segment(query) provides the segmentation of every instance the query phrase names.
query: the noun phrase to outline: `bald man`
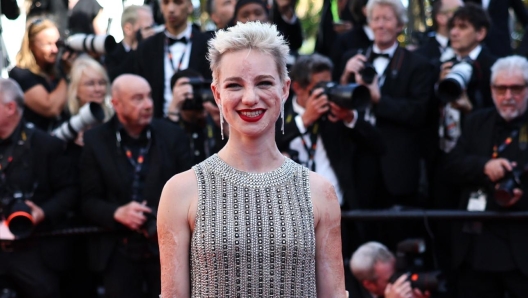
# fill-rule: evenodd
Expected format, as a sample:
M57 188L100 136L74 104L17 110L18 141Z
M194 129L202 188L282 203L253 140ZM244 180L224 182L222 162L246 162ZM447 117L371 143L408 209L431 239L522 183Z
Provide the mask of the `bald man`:
M85 133L84 139L85 143L81 157L80 170L83 214L95 224L116 233L100 235L90 243L90 265L93 270L103 273L105 297L145 297L143 284L147 285L148 297L158 297L160 290L160 271L156 227L156 212L161 191L165 183L171 176L191 168L188 141L183 131L179 127L164 120L153 119L153 106L150 87L147 81L139 76L127 74L115 78L112 87L112 102L116 115L108 122Z

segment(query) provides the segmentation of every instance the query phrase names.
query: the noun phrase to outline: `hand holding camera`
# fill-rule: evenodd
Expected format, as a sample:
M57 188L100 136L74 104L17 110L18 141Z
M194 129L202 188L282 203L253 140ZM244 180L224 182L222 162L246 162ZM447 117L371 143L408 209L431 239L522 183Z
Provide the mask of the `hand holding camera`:
M324 88L318 88L313 90L307 100L305 113L302 116L302 120L305 127L308 127L318 120L321 116L327 113L329 109L328 98L324 92Z
M181 112L185 100L193 98L193 87L189 83L189 78L183 77L177 80L174 86L173 91L173 96L172 100L169 105L168 112L169 110L169 115L173 115L178 114Z
M378 76L375 69L365 56L361 54L357 54L348 61L345 67L345 70L341 79L341 84L345 84L349 81L349 77L353 72L356 84L365 85L370 91L370 97L371 101L375 104L379 102L381 95L379 86L378 81Z
M413 291L410 282L407 280L408 278L407 274L404 274L398 278L394 283L390 283L386 286L384 294L386 298L413 298Z
M505 176L507 172L511 172L515 166L516 164L511 162L504 158L498 158L496 159L492 159L488 161L485 165L484 169L484 173L487 175L491 182L496 182L501 179Z

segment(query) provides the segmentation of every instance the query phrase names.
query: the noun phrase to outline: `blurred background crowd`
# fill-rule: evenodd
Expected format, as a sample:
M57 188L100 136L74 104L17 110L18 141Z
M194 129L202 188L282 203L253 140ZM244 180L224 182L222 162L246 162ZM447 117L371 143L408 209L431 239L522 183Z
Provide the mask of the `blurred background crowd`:
M528 10L522 0L185 0L1 0L0 49L0 210L3 223L0 228L0 291L0 297L158 297L161 288L155 217L163 184L173 175L186 170L219 151L229 137L229 128L224 124L210 88L212 76L207 57L207 42L219 31L239 22L257 21L273 23L288 41L290 49L288 67L292 84L282 120L277 121L276 144L285 155L332 181L343 212L382 210L394 213L416 210L491 211L503 214L528 211L528 153L528 38L523 38L528 24ZM342 239L347 289L352 297L487 297L494 298L528 296L528 223L524 220L411 220L353 220L342 218Z

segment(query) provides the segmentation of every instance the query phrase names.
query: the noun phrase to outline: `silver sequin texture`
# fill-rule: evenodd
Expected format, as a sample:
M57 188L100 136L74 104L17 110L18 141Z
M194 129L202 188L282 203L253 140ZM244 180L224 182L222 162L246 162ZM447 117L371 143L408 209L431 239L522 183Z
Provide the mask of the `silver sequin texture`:
M192 297L316 297L315 262L315 239L313 209L309 186L308 170L287 158L280 168L266 173L250 173L239 171L226 164L215 154L203 162L193 167L198 181L199 198L195 225L191 245L191 279Z

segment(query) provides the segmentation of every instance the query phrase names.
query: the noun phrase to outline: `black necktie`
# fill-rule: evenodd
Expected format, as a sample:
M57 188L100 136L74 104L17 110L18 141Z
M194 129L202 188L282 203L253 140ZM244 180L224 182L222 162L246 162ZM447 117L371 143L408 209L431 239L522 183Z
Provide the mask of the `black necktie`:
M373 61L377 58L383 57L389 59L390 61L390 55L386 53L380 53L372 52L371 55L372 61Z
M168 45L170 46L174 44L179 42L185 44L187 43L187 39L186 37L182 37L178 39L170 37L167 37L168 41Z

